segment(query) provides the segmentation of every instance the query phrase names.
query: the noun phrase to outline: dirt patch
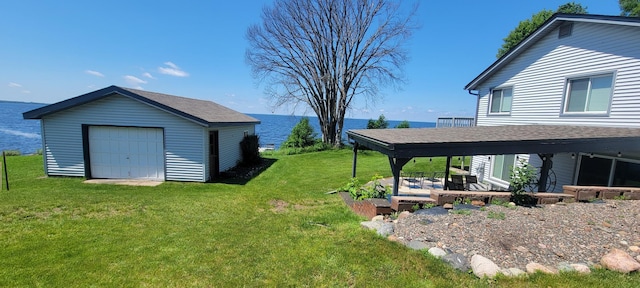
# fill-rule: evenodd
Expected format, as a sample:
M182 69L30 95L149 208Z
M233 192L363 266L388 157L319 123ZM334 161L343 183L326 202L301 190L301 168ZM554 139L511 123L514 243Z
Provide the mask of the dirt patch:
M269 203L273 208L272 207L271 211L277 213L282 213L286 212L289 205L290 204L285 201L281 200L270 200Z

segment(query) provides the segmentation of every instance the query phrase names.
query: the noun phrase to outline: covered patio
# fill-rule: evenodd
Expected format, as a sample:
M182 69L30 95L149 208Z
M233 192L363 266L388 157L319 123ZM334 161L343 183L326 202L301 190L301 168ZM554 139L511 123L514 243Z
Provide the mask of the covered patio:
M460 156L515 154L538 154L542 160L539 183L539 192L545 192L547 176L552 163L552 157L554 153L604 152L617 153L636 152L640 151L640 128L601 127L554 125L510 125L506 126L484 126L441 128L377 129L347 130L347 135L353 142L353 160L352 177L356 177L358 148L362 146L382 153L388 156L393 176L393 195L398 196L400 172L405 164L415 157L447 157L444 187L447 187L451 157Z

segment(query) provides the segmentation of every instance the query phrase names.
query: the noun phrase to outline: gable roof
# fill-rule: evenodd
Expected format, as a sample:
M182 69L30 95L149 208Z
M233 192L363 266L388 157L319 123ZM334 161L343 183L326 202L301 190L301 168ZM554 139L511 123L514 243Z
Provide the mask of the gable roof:
M539 40L553 31L559 26L567 22L580 22L606 24L630 26L640 27L640 18L636 17L609 16L605 15L583 14L568 14L556 13L517 45L510 50L492 64L465 86L464 90L476 90L482 83L525 51Z
M260 124L259 120L216 103L209 101L176 96L165 94L115 86L110 86L105 88L62 101L29 111L23 113L23 119L40 119L45 116L84 104L114 95L120 95L146 104L169 113L207 127L225 125Z

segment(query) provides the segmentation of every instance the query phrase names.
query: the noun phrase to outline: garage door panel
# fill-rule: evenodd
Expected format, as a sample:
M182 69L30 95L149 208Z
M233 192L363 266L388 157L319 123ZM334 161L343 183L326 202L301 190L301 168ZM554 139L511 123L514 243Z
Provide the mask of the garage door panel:
M96 126L89 127L89 150L91 162L91 173L94 178L138 178L164 180L164 149L162 129L152 128L116 127Z

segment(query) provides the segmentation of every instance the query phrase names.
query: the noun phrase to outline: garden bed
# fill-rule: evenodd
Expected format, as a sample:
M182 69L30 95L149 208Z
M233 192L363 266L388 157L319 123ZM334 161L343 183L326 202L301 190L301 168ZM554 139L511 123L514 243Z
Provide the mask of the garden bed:
M378 215L387 215L392 213L391 204L387 199L371 198L360 200L354 200L348 192L339 192L346 205L350 207L356 214L366 217L367 219L371 219Z

